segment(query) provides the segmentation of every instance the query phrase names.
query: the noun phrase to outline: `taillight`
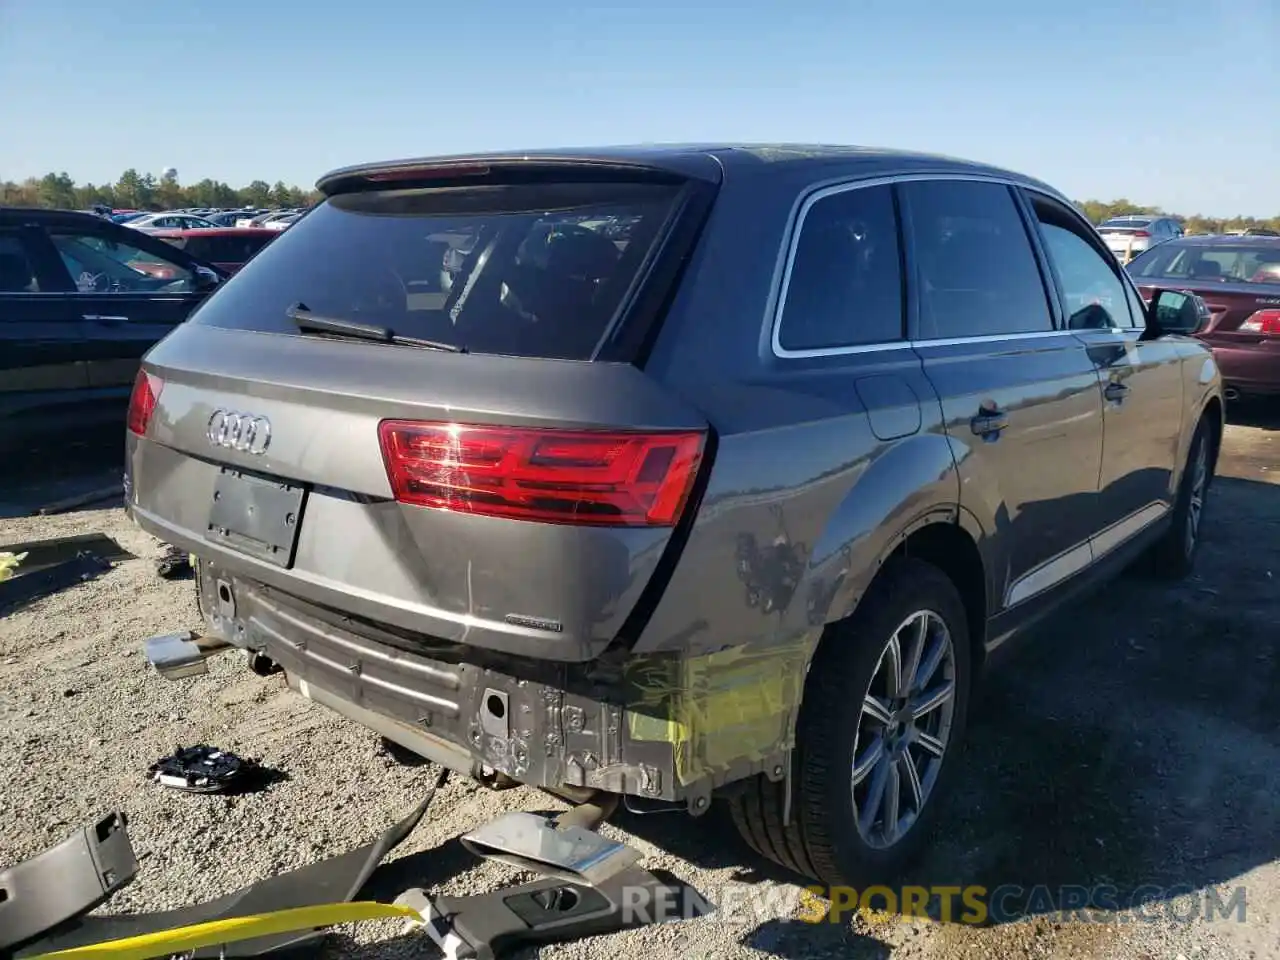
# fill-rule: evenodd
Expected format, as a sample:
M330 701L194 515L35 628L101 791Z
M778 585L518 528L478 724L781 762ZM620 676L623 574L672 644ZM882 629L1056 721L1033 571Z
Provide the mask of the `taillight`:
M700 432L661 432L655 433L572 431L403 421L382 421L378 434L393 493L398 502L493 517L558 523L611 526L672 526L677 522L690 495L702 456L705 436Z
M1148 238L1152 235L1148 231L1140 230L1132 232L1132 236L1140 238Z
M1240 325L1239 330L1245 332L1256 333L1264 335L1280 336L1280 309L1263 309L1255 312Z
M130 399L127 420L128 430L138 436L145 435L163 387L163 382L159 377L140 369L136 377Z

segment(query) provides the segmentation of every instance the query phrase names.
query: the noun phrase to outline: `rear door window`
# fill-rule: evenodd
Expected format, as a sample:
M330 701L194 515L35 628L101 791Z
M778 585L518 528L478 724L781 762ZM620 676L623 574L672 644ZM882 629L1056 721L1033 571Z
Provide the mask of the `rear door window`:
M938 180L903 184L913 247L919 303L919 340L1002 336L1052 331L1053 323L1044 282L1023 221L1008 186L986 182Z
M804 215L785 284L777 344L786 352L818 351L896 341L903 338L902 290L897 221L891 187L878 186L843 190L816 200Z
M313 314L384 327L398 335L429 339L479 353L586 360L594 355L669 220L681 188L647 183L541 183L448 188L365 191L332 197L274 240L195 314L194 323L287 334L298 332L287 312L300 303Z

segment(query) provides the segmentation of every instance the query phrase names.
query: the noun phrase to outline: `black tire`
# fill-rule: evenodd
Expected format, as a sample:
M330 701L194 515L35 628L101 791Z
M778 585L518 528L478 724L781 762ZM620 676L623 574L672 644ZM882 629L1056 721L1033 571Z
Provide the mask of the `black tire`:
M1171 523L1165 534L1153 546L1150 553L1151 568L1156 575L1166 580L1181 580L1192 572L1203 533L1204 511L1214 471L1213 429L1209 422L1202 418L1193 437L1180 483ZM1198 472L1202 466L1203 474Z
M971 679L971 658L965 606L953 582L935 566L916 559L900 559L887 564L850 620L830 628L818 649L806 683L793 754L791 820L784 826L785 784L757 777L728 799L733 821L744 839L757 853L803 876L828 884L857 887L886 882L910 863L929 836L941 793L945 793L964 732ZM954 701L946 747L921 812L902 838L888 848L868 844L857 826L851 775L865 691L876 677L883 652L900 626L917 611L930 611L944 623L951 636Z

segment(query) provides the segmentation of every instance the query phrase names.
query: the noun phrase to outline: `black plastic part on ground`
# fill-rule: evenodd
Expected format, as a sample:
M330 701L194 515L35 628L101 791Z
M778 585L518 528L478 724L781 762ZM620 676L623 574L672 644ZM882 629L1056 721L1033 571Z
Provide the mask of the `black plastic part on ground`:
M259 779L260 768L256 761L243 758L207 745L180 747L171 755L159 760L149 768L149 774L158 784L186 792L206 794L215 793L243 792L247 783Z
M640 868L631 868L592 887L556 879L545 879L484 894L461 897L429 897L417 890L403 900L421 911L428 917L428 932L445 953L446 960L496 960L521 947L569 941L657 923L698 918L716 909L692 888L671 876L660 876Z
M137 873L138 865L127 831L125 814L117 811L82 829L37 856L0 871L0 957L19 945L92 910L130 882Z
M423 817L438 788L444 784L448 774L443 770L418 807L370 844L342 855L263 880L219 899L193 906L149 914L81 917L27 945L12 956L16 959L196 924L318 904L353 901L381 861L412 832ZM323 929L265 937L219 948L198 949L190 955L194 958L249 958L301 945L323 936Z
M167 545L160 559L156 563L157 575L163 579L172 580L182 579L192 576L194 572L189 554L180 548L172 545Z

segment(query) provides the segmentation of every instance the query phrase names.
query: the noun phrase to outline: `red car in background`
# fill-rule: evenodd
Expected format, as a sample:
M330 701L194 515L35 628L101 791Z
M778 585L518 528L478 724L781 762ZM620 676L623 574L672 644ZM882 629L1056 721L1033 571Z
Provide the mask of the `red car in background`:
M1204 298L1212 317L1197 336L1211 346L1222 375L1228 400L1249 396L1280 396L1280 237L1227 235L1185 237L1169 241L1138 255L1126 268L1146 300L1160 289L1188 290Z
M199 260L213 264L230 273L235 273L259 251L280 235L280 231L257 228L184 229L146 230L147 233L185 251ZM168 266L157 261L133 261L130 266L154 276L164 278Z

